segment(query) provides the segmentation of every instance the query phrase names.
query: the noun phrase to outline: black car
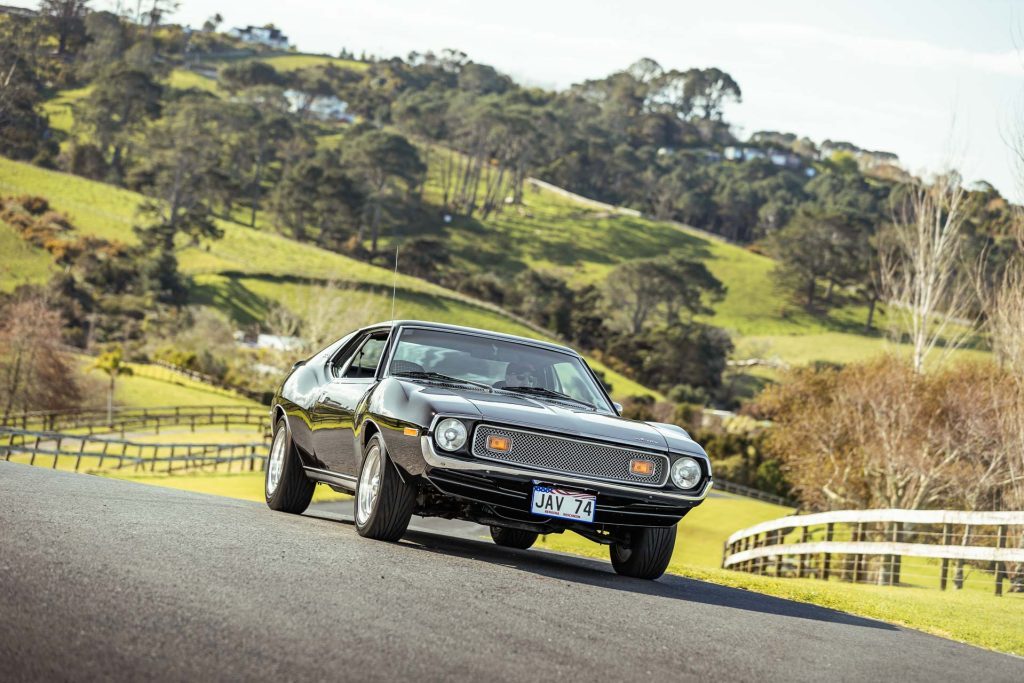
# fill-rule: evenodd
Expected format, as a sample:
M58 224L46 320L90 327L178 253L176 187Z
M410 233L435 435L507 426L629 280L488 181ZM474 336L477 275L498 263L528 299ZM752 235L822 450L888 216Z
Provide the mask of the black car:
M360 329L295 366L272 401L273 440L266 470L266 501L272 509L299 514L307 508L317 481L355 495L355 526L361 536L395 542L405 533L412 514L469 520L489 527L496 544L525 550L542 534L571 531L609 547L612 564L619 574L650 579L662 575L674 549L677 522L704 499L712 484L710 463L703 449L679 426L625 419L580 354L560 345L493 332L419 321L393 321Z

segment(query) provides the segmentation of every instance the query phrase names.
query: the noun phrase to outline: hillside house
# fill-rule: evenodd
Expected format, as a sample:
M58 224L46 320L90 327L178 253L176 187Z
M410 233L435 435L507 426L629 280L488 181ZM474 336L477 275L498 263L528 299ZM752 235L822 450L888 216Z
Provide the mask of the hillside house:
M290 89L285 91L284 95L288 102L291 111L309 115L321 121L332 121L350 123L355 119L347 110L347 103L336 96L326 96L312 95L298 90Z
M246 43L262 45L270 48L283 50L289 48L289 43L287 37L279 29L272 27L258 27L250 25L244 28L233 28L227 33L232 37L240 40Z

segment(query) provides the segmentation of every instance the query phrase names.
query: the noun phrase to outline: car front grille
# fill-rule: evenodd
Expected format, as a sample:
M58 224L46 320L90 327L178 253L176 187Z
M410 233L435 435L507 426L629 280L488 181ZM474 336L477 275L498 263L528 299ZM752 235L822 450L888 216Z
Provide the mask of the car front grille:
M480 425L475 430L472 448L473 455L478 458L527 467L548 472L575 475L602 480L650 486L663 486L667 479L669 463L667 456L604 444L491 425ZM487 448L487 439L491 436L510 438L511 444L508 451L497 451ZM653 472L647 476L631 473L632 460L648 461L654 465Z

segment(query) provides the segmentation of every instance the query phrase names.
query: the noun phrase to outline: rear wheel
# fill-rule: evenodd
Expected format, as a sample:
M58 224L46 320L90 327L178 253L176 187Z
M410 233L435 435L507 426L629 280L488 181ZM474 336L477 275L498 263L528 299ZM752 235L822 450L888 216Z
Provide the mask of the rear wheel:
M630 530L629 547L617 543L610 546L610 555L612 564L617 574L643 579L656 579L664 573L669 563L674 549L676 534L676 525L669 527L643 527Z
M396 467L388 457L383 440L379 434L374 434L366 448L357 486L355 506L355 523L357 531L361 536L386 541L398 541L407 529L415 506L416 490L414 486L402 480Z
M265 498L268 506L274 510L296 514L304 512L310 503L316 484L308 479L303 470L301 462L292 444L283 419L279 419L275 424L274 436L265 469Z
M532 532L524 530L495 526L490 526L490 533L494 543L500 546L519 549L528 549L534 544L539 535L537 532Z

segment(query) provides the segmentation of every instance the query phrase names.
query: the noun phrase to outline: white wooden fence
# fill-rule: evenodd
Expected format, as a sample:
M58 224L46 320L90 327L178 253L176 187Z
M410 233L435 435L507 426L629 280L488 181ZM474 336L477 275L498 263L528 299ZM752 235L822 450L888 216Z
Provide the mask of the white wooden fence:
M813 577L826 580L835 575L853 582L874 581L881 584L899 585L902 556L941 559L940 588L946 589L950 561L956 561L959 577L964 562L986 563L994 573L996 595L1001 595L1003 582L1008 576L1008 564L1024 563L1024 511L969 511L878 509L831 512L789 516L759 524L733 533L724 544L722 568L779 576ZM871 558L880 558L872 571L868 564ZM833 556L843 556L843 561L833 564Z

